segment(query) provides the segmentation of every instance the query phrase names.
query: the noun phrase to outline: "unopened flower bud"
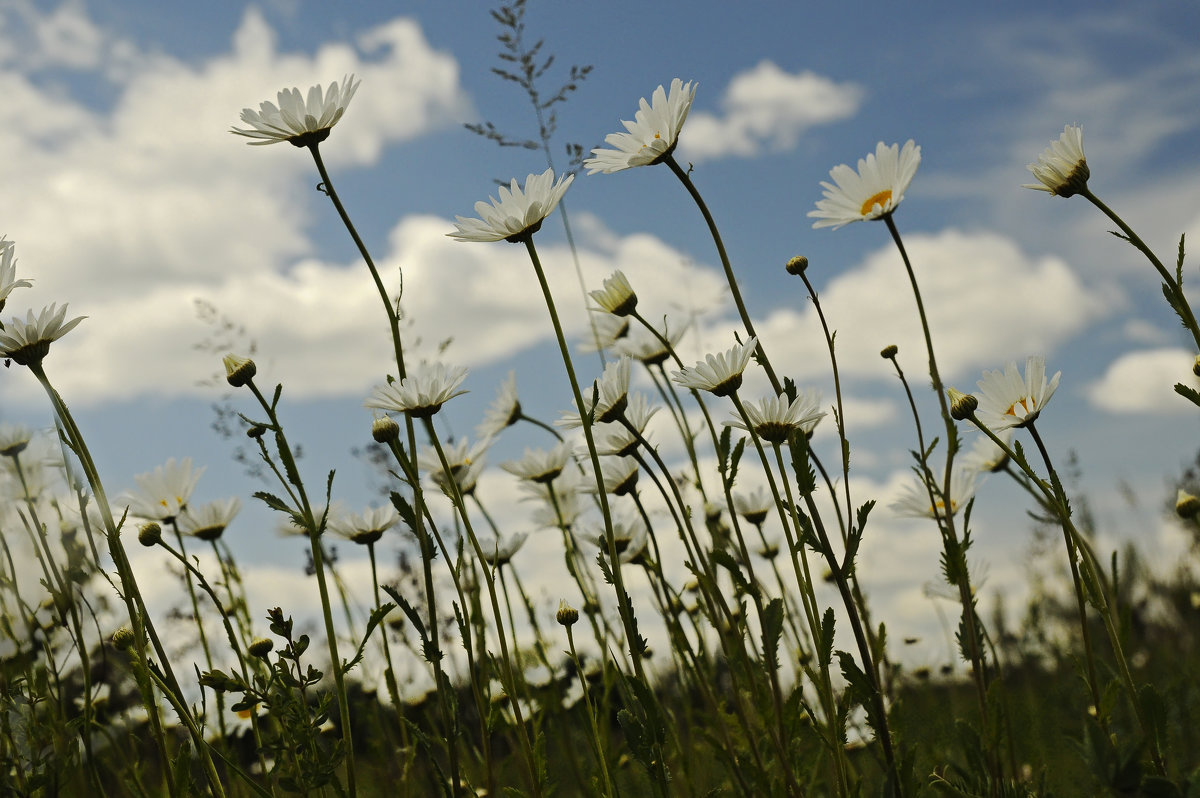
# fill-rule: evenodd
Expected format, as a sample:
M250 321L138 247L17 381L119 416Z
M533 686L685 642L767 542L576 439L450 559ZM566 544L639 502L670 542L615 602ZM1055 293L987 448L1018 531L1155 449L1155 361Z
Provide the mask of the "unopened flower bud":
M223 359L228 383L234 387L244 387L256 374L256 364L248 358L242 358L232 354L227 354Z
M372 424L372 437L378 443L385 444L396 440L399 435L399 426L397 422L389 416L384 415L375 417Z
M560 600L559 608L556 614L556 619L559 624L568 627L574 625L579 619L579 612L567 604L565 600Z
M127 626L120 626L113 634L111 639L115 648L120 651L128 651L134 644L136 639L133 631Z
M787 261L785 268L788 273L795 276L798 276L804 273L808 267L809 262L807 257L803 256L795 256Z
M956 420L963 420L971 418L978 407L978 400L975 396L968 394L964 394L954 388L947 389L947 396L950 402L950 415Z
M251 642L247 649L250 655L264 660L272 650L274 644L272 639L268 638L257 638Z
M881 350L880 354L883 359L888 360L895 358L898 353L898 347L894 344L890 344Z
M140 526L138 532L138 540L143 546L150 547L154 546L161 542L162 538L162 531L160 525L156 522L151 521Z
M1200 498L1180 488L1177 494L1177 499L1175 508L1177 515L1185 519L1193 519L1200 515Z
M266 426L259 424L253 424L247 429L246 433L247 437L257 440L263 436L267 430Z
M1200 378L1200 355L1197 355L1192 368L1193 373Z

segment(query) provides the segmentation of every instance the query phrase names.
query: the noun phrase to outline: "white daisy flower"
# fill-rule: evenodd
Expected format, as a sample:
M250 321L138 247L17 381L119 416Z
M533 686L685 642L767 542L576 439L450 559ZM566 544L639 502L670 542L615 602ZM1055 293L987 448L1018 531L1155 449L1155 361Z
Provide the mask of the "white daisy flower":
M206 541L211 541L219 538L241 509L241 500L235 496L227 499L213 501L197 507L187 506L178 516L179 530L184 534Z
M386 531L394 526L399 520L399 514L393 506L385 505L380 507L370 508L361 513L339 515L336 519L329 521L328 528L334 533L357 544L366 545L378 541Z
M567 469L551 483L522 482L518 485L527 495L523 500L539 502L539 506L533 512L532 521L540 527L553 528L569 528L574 525L584 508L580 500L584 477L578 469Z
M506 428L515 424L520 419L522 410L518 397L516 386L516 372L511 370L505 380L501 383L500 388L495 398L485 412L484 418L475 430L478 438L483 439L493 437Z
M624 424L617 422L596 425L593 430L595 444L599 455L627 456L633 453L640 443L637 436ZM660 409L656 406L651 406L645 394L633 393L628 395L628 404L624 413L625 420L644 438L650 418ZM586 452L584 448L581 453Z
M486 463L486 452L493 442L490 438L479 441L472 445L466 438L460 438L455 441L442 447L450 473L458 484L459 491L463 496L470 495L474 490ZM437 451L434 447L426 447L417 455L420 468L428 472L433 482L451 497L450 483Z
M78 317L68 321L64 321L68 305L64 304L60 309L54 303L46 307L35 317L32 310L28 311L26 318L22 320L18 317L13 317L0 333L0 357L9 358L20 365L28 365L41 362L48 353L50 344L72 330L86 317Z
M277 93L278 106L270 101L262 101L258 111L245 107L240 117L251 129L232 128L230 132L256 140L247 142L252 145L267 145L287 141L300 148L328 139L331 128L340 120L361 82L352 74L344 77L341 83L334 81L323 91L320 85L312 86L305 97L297 88L284 89Z
M630 315L636 307L638 298L628 280L621 270L616 270L611 277L604 280L602 289L589 292L589 296L605 311L619 317Z
M0 309L3 309L6 300L11 291L19 287L31 287L32 283L26 279L16 279L15 244L0 236Z
M630 493L635 488L638 477L638 465L632 458L624 457L604 457L601 462L601 475L605 493L616 496L621 496ZM594 478L583 487L584 491L594 494L598 492L598 487Z
M814 228L831 227L835 229L855 221L877 219L892 213L899 206L920 162L920 148L910 138L901 150L898 144L888 146L879 141L874 153L858 161L857 171L845 164L837 165L829 172L834 184L822 181L824 198L816 203L816 209L806 215L819 221L813 223Z
M628 318L615 316L603 310L588 309L591 315L591 331L580 343L580 349L589 352L619 347L629 336L631 327Z
M802 430L806 435L810 435L819 421L826 413L817 409L820 403L820 394L814 391L803 391L798 393L796 399L789 403L785 395L770 397L757 404L750 402L744 402L746 420L735 416L735 420L722 422L727 426L754 432L759 437L771 443L781 443L787 441L793 430Z
M193 468L192 459L188 457L178 461L174 457L152 471L135 476L138 488L128 493L126 499L130 514L144 519L162 522L172 522L185 508L205 468Z
M946 497L937 496L936 507L930 504L930 494L924 481L914 481L904 486L900 497L890 505L894 512L898 515L919 518L936 518L946 515ZM974 495L977 485L978 471L964 468L956 468L951 477L949 505L950 514L954 515L967 504Z
M977 382L979 390L978 398L979 404L976 414L979 421L994 432L1014 427L1019 428L1024 427L1035 420L1058 387L1061 371L1056 373L1048 382L1045 376L1045 362L1043 357L1037 356L1027 358L1024 379L1019 372L1015 362L1009 362L1004 371L985 371L982 379Z
M25 450L32 439L33 433L29 428L22 425L15 425L5 422L0 424L0 456L15 457Z
M736 345L726 352L717 355L709 354L704 362L697 362L696 366L672 373L672 380L685 388L708 391L718 396L727 396L736 391L742 383L742 375L749 362L757 344L756 337L750 337L745 343Z
M467 374L467 367L449 367L439 364L425 364L409 369L407 377L403 380L376 386L364 404L365 407L379 409L390 412L407 412L415 418L427 418L437 413L445 402L454 397L466 393L466 390L456 390Z
M1027 168L1039 182L1034 184L1025 184L1021 187L1044 191L1056 196L1069 197L1086 188L1090 172L1083 150L1081 126L1066 125L1060 137L1041 153L1036 163L1027 164Z
M612 149L599 148L592 150L593 157L583 163L589 174L618 172L633 167L659 163L672 153L677 144L678 136L690 110L697 86L694 82L683 83L680 78L672 80L669 95L661 84L654 92L649 103L643 97L633 122L622 120L626 131L608 134L604 140Z
M648 529L640 517L612 518L614 544L621 563L631 563L645 553L649 540ZM604 552L608 552L607 532L601 525L595 524L589 532L583 536L584 540L596 546Z
M658 329L669 346L665 345L661 339L644 328L640 328L614 343L613 350L619 354L628 355L648 366L660 365L667 360L686 332L689 325L683 324L672 330Z
M970 451L963 456L960 462L963 468L971 469L981 472L995 472L1001 470L1007 462L1009 457L1006 451L985 435L980 435ZM999 431L996 435L1008 446L1014 433L1012 427Z
M510 186L499 188L499 199L489 197L490 204L480 201L474 205L479 218L457 217L457 232L447 234L456 240L486 242L504 240L516 243L537 232L545 218L553 211L572 182L574 175L565 175L555 182L553 170L549 168L539 175L528 174L523 190L514 177Z
M565 442L560 442L549 450L526 448L523 458L502 463L501 468L521 479L544 484L552 481L558 477L571 459L571 446Z
M480 538L478 541L486 563L494 568L503 566L509 563L515 554L524 544L529 534L521 532L510 536L503 540L496 538Z
M583 415L592 414L594 422L603 423L618 420L628 405L627 397L630 375L631 359L623 355L619 360L607 364L600 378L594 388L582 390L585 407L565 414L554 424L566 428L580 428L583 424ZM593 394L597 395L593 408Z
M775 501L773 496L760 485L749 492L733 492L732 497L734 511L748 522L756 526L763 524L769 514L775 507Z

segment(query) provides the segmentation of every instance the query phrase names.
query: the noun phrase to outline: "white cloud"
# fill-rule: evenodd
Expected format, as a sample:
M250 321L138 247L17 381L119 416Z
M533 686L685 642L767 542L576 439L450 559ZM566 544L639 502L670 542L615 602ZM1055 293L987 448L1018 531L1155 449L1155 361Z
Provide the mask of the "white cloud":
M1161 412L1194 413L1195 407L1175 392L1173 386L1181 382L1196 390L1200 390L1200 381L1192 373L1195 355L1178 348L1159 348L1126 353L1110 363L1103 376L1087 388L1086 397L1093 406L1114 413Z
M1107 300L1080 280L1066 262L1056 257L1031 258L1013 241L996 233L950 231L906 236L905 243L921 289L943 380L961 379L969 370L1047 351L1082 328L1105 308ZM878 353L888 344L898 345L900 362L914 383L927 384L926 349L911 288L898 252L889 244L868 255L862 264L832 279L819 293L822 309L835 332L841 374L890 380L894 372ZM828 372L829 360L816 312L787 309L775 310L758 327L778 370L802 380L819 378ZM810 265L810 273L818 273L823 264Z
M839 83L810 71L793 74L784 71L772 62L764 60L752 69L734 76L719 101L722 113L718 115L693 109L680 138L681 155L687 160L698 161L733 155L746 157L791 149L808 128L848 118L858 110L864 94L863 88L851 83Z

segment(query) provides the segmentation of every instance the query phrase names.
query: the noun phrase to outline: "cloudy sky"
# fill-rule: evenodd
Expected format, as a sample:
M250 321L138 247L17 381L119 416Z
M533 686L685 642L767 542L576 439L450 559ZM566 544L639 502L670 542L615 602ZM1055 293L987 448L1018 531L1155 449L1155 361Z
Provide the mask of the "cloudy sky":
M1105 542L1131 537L1160 552L1183 544L1162 512L1170 476L1196 455L1196 410L1172 392L1174 382L1191 380L1189 342L1163 302L1152 269L1086 202L1024 190L1026 166L1069 123L1082 125L1093 188L1171 262L1181 233L1200 234L1200 169L1193 146L1200 128L1200 7L1173 2L959 4L951 11L766 1L735 9L723 2L591 6L530 0L526 33L556 57L544 80L552 90L575 64L595 67L559 112L551 156L564 168L567 143L596 147L658 85L679 76L700 86L678 150L719 223L748 303L778 370L831 396L828 360L812 305L782 264L803 253L837 338L855 455L855 490L887 506L906 481L915 434L900 387L878 350L894 342L915 389L928 394L920 332L901 263L882 224L813 231L808 216L832 165L861 159L878 141L919 143L922 165L896 218L921 281L945 381L969 391L983 370L1041 353L1063 381L1041 427L1062 462L1074 451ZM205 342L256 349L261 383L284 385L284 417L314 479L337 467L335 494L353 508L366 504L378 479L350 451L370 439L363 397L388 371L390 343L376 292L325 196L308 154L287 146L251 147L229 132L241 109L275 97L277 90L359 75L363 84L323 150L339 191L393 291L402 285L410 351L470 367L466 394L443 412L446 433L469 434L510 368L529 412L553 419L570 401L545 310L522 247L454 243L451 223L504 181L546 168L542 151L499 147L463 127L487 121L514 139L537 134L529 100L495 73L498 27L483 3L348 4L337 8L307 0L189 4L0 0L0 85L8 113L0 131L0 232L16 242L20 274L36 284L11 296L4 316L60 301L88 319L54 347L46 369L82 423L113 492L168 458L190 456L208 468L196 495L202 500L261 489L230 458L235 444L213 433L211 404L228 393L205 384L221 364ZM565 201L589 289L619 267L636 287L647 316L692 321L684 358L728 347L736 318L710 240L694 205L665 168L577 178ZM930 610L919 586L938 575L936 530L881 514L863 549L868 585L904 624ZM976 551L989 565L989 588L1020 585L1030 535L1019 492L996 477L980 490ZM558 218L538 234L539 247L571 335L582 337L587 315ZM230 543L245 560L288 574L304 562L301 548L282 554L264 510L249 511ZM0 373L0 420L48 427L47 403L29 374L15 367ZM482 491L521 523L509 477L495 468ZM545 440L509 436L489 456L493 464ZM234 327L223 332L197 314L200 301ZM594 377L600 360L582 352L577 362ZM534 544L521 557L558 556ZM1184 281L1199 277L1189 256Z

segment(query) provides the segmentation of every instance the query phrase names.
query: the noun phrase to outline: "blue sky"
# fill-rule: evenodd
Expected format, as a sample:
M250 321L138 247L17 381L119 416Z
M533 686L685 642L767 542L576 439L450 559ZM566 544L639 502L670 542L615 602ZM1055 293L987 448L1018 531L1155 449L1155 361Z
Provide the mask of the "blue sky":
M896 218L922 279L946 382L970 390L983 369L1042 353L1063 383L1041 428L1055 451L1076 450L1108 540L1133 536L1160 550L1183 544L1161 511L1169 476L1195 455L1195 414L1170 388L1191 375L1187 341L1162 301L1152 270L1087 203L1025 190L1026 166L1069 123L1082 125L1093 187L1167 260L1183 231L1200 240L1200 168L1193 150L1200 123L1200 7L1182 3L802 4L792 2L587 5L530 0L526 32L557 57L551 83L572 63L595 69L559 114L556 162L566 141L596 147L658 85L679 77L700 84L680 149L722 230L751 311L781 370L832 395L825 358L801 285L782 271L787 258L804 253L841 347L861 495L891 501L905 480L913 434L895 378L875 352L893 342L917 390L924 360L901 266L882 224L814 231L807 216L832 165L862 158L879 141L920 143L923 163ZM37 282L11 297L4 315L62 300L89 319L55 346L46 368L80 418L114 493L168 457L191 456L209 468L196 495L204 499L259 490L228 458L232 445L209 430L216 391L196 385L219 368L219 359L194 348L209 332L193 312L196 298L213 302L258 344L261 381L285 384L285 417L314 477L338 467L337 493L352 509L368 501L370 473L348 453L367 439L370 417L360 402L387 371L389 342L375 294L304 153L285 146L252 149L228 132L242 108L274 97L276 90L359 75L364 83L324 150L342 197L385 271L403 269L413 348L432 357L439 342L453 338L444 359L471 367L467 394L446 408L447 430L469 435L507 370L516 368L524 405L548 419L570 404L533 276L519 247L451 243L444 234L500 181L546 168L542 153L492 145L462 127L485 119L516 137L535 132L528 100L495 74L498 29L484 3L330 4L282 1L263 3L0 2L0 80L9 113L0 135L0 231L16 242L21 274ZM622 267L651 313L697 316L686 357L727 348L733 318L707 231L683 190L663 167L578 178L566 197L590 289ZM920 583L936 576L936 532L908 521L880 520L872 562L877 592L907 618L921 613ZM981 490L977 536L994 585L1020 584L1028 531L1015 490L995 478ZM537 239L575 335L582 331L581 302L557 218ZM47 426L49 413L30 376L14 368L0 374L0 420ZM230 543L249 561L298 568L301 549L281 557L264 510L250 510ZM493 465L542 440L509 436L489 457ZM495 468L484 484L501 505L511 486ZM1198 277L1189 257L1184 281Z

